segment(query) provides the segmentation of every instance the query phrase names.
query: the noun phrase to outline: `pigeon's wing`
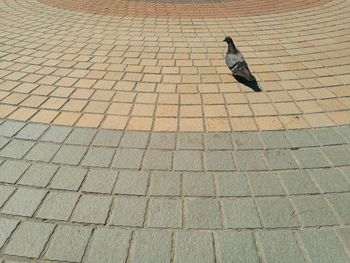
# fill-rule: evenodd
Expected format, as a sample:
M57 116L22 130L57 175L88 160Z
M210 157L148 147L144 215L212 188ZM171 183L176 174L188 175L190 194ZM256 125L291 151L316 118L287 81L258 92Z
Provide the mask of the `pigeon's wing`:
M235 70L234 75L236 75L243 78L248 81L253 81L257 80L255 78L250 71L246 63L242 64Z
M231 68L235 66L236 66L237 63L245 61L241 53L239 52L237 53L227 53L225 57L225 62L228 68L230 68L232 70Z

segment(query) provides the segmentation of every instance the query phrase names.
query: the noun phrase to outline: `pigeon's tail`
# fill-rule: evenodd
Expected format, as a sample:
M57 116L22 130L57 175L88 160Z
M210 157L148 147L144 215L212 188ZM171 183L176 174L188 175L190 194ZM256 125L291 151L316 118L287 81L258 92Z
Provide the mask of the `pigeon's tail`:
M234 78L240 83L250 88L256 92L260 92L262 91L261 88L260 88L258 83L254 77L254 80L248 81L245 79L239 76L235 75L234 74Z

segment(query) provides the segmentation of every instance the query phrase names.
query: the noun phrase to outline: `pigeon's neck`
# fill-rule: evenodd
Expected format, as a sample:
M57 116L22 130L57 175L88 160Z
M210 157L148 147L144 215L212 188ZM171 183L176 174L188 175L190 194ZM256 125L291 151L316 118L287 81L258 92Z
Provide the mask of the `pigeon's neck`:
M231 42L229 43L228 44L228 51L226 52L231 53L237 53L237 49L234 44L235 43Z

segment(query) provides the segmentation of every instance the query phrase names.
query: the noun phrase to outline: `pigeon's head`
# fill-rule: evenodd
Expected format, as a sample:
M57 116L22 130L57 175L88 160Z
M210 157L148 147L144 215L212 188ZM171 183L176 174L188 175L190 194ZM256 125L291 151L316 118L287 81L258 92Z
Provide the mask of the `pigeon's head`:
M232 43L233 43L233 41L231 37L227 36L226 36L224 40L223 41L223 42Z

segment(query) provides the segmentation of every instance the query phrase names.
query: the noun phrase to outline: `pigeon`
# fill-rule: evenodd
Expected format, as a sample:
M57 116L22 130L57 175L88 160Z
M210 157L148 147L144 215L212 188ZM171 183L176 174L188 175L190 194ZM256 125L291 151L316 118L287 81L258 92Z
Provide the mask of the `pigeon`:
M250 71L247 63L244 58L242 54L236 47L231 37L225 37L224 41L222 42L227 42L228 46L228 49L225 57L225 61L228 68L232 71L232 75L234 76L237 81L251 88L256 92L260 92L261 90L255 78Z

